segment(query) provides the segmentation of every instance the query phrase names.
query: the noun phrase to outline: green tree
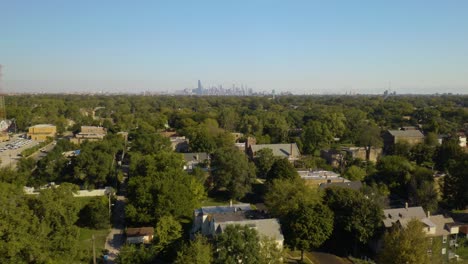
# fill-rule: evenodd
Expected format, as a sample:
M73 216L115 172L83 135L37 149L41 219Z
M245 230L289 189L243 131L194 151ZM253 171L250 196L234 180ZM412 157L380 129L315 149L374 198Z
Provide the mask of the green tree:
M246 193L251 192L251 186L255 178L255 168L254 164L247 160L247 156L238 150L232 147L219 149L213 154L212 167L212 175L214 182L216 188L226 188L228 191L231 198L236 199L244 197Z
M167 248L171 245L176 241L182 237L182 227L180 223L176 219L170 215L165 216L161 217L156 225L155 232L155 239L154 243L159 247L163 249Z
M325 206L319 203L312 205L299 205L299 208L291 212L286 216L285 233L287 243L291 245L294 248L301 250L301 261L303 261L304 250L309 250L316 249L319 247L329 238L332 233L333 227L333 212Z
M461 148L458 144L458 139L454 138L444 140L442 144L437 148L436 153L434 159L436 166L437 169L443 171L447 171L450 166L455 163L457 158L461 156L463 152Z
M176 218L180 222L188 222L192 215L194 209L200 206L200 202L205 196L204 187L194 178L181 171L174 171L168 172L156 172L143 176L134 176L129 180L128 189L128 204L125 209L127 219L132 223L144 225L148 225L158 221L162 217L169 214Z
M436 148L435 146L431 146L427 144L417 144L412 147L411 152L411 159L415 161L418 165L426 166L432 168L434 167L434 163L433 160L435 153Z
M134 245L124 245L120 251L117 257L115 262L118 264L150 264L154 263L155 257L159 252L153 247L138 247Z
M435 184L433 176L433 172L427 168L417 167L413 174L412 174L408 189L409 197L411 202L421 206L427 211L435 212L438 208L438 196L437 192L435 188Z
M177 254L177 257L174 263L177 264L195 263L198 264L211 264L213 261L213 253L211 245L206 238L200 235L197 235L194 240L184 244L181 249Z
M284 259L283 255L283 251L275 240L276 239L264 236L261 236L259 244L261 245L259 254L260 258L260 260L259 264L280 264L284 263L283 260Z
M358 129L359 133L358 131L359 136L357 142L359 146L364 146L366 149L366 160L369 160L371 148L374 147L380 147L384 144L383 143L381 136L380 137L381 132L380 128L374 124L364 124Z
M383 246L382 250L378 257L379 263L386 264L400 263L417 264L429 264L431 262L426 251L430 248L429 241L426 237L424 232L422 223L415 219L409 221L406 228L395 227L384 235Z
M297 171L291 163L285 158L281 159L276 159L267 174L267 181L270 182L276 179L288 179L292 180L300 178L298 173Z
M443 197L445 204L449 207L460 209L464 209L468 204L468 154L463 154L458 157L457 161L450 166L446 177L444 177L443 188Z
M393 149L394 150L390 153L393 155L405 157L405 158L410 159L411 157L411 145L406 141L402 140L394 144Z
M332 132L329 128L327 124L319 121L311 121L307 123L305 129L304 127L304 132L302 136L302 140L304 147L305 152L308 153L313 154L320 150L329 146L333 141L334 136Z
M258 151L254 160L258 172L258 176L261 178L266 178L267 174L270 170L275 161L276 158L274 157L273 152L270 148L265 148Z
M388 185L391 191L404 196L406 186L411 178L411 174L414 169L413 165L409 162L406 158L398 156L385 156L380 159L377 164L377 174L380 180Z
M352 181L363 181L366 175L366 171L358 166L352 165L346 170L343 176L348 179Z
M108 203L108 196L98 197L93 199L80 211L79 216L80 217L79 221L81 225L96 229L102 229L110 227L110 219Z
M373 201L377 204L382 208L388 208L389 206L389 197L390 192L386 184L382 183L378 183L372 182L369 184L364 184L360 191L369 199Z
M131 148L132 146L132 151L136 151L140 152L144 154L155 154L161 151L166 151L170 150L171 145L169 139L155 132L146 132L137 129L137 133L131 135L132 139L133 137Z
M216 236L215 241L216 250L215 253L214 263L227 264L250 263L262 263L262 257L259 253L261 250L260 239L257 231L247 226L241 225L229 225L225 228L224 232Z
M276 112L267 112L265 117L264 120L264 128L263 130L264 134L269 135L270 138L272 143L277 143L286 142L289 126L284 116Z
M3 207L0 211L0 262L9 264L18 263L44 263L48 258L49 253L47 245L48 241L41 229L40 221L34 213L28 206L28 202L24 195L22 188L8 183L0 182L0 203Z
M264 200L270 214L276 217L283 218L290 212L298 209L301 204L313 204L321 201L321 197L318 189L314 189L307 186L301 178L293 180L287 179L280 179L274 180L268 185L268 189L265 195Z
M49 251L57 258L64 257L73 258L77 256L78 242L78 228L74 225L78 219L79 208L79 204L73 196L73 192L77 191L77 186L63 182L59 187L43 190L36 199L32 201L32 207L36 216L40 219L39 227L41 231L40 232L45 235L48 240L47 246Z
M333 240L350 243L343 248L354 247L355 252L358 248L359 244L362 245L367 243L374 235L381 226L383 215L382 210L377 203L367 198L360 192L345 188L339 187L326 188L324 201L329 208L334 212L334 225Z

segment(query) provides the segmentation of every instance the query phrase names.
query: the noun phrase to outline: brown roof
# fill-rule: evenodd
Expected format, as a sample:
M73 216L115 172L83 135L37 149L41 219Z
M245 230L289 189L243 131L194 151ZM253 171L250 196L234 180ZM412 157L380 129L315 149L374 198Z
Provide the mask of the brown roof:
M127 237L137 237L141 236L154 235L154 228L152 227L140 227L138 228L127 228L126 233Z

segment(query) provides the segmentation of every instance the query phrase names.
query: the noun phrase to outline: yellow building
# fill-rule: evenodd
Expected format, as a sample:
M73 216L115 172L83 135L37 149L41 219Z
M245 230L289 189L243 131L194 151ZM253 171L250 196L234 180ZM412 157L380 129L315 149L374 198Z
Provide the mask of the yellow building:
M0 142L2 142L9 141L10 139L9 135L7 135L9 134L5 132L1 132L0 135Z
M56 131L56 126L48 124L39 124L41 125L37 125L30 127L27 136L33 140L41 141L45 141L48 137L54 138L56 135L57 129Z

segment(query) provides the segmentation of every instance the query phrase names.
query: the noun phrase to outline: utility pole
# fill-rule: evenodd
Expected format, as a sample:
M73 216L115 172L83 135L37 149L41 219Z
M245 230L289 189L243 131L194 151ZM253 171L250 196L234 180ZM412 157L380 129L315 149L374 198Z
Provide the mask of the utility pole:
M95 243L95 237L93 233L92 237L93 245L93 264L94 264L98 263L96 262L96 258Z
M109 214L109 218L110 224L112 224L111 222L112 218L111 215L112 217L111 210L111 192L109 192L108 197L108 202Z

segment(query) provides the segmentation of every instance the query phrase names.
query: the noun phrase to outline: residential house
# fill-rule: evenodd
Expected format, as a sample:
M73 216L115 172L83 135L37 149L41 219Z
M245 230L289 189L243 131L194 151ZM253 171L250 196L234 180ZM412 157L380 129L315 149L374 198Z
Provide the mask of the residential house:
M333 168L338 168L344 165L344 163L345 153L342 151L334 149L329 149L325 150L321 150L320 153L321 157L325 159L329 165L330 164Z
M170 139L171 146L174 151L179 152L185 152L189 151L189 140L184 137L186 136L182 136L178 135L176 131L172 131L168 130L170 131L165 131L159 132L159 134Z
M54 138L56 135L57 131L56 126L48 124L41 124L29 127L27 135L27 137L33 140L40 141L44 141L48 139L46 138Z
M468 224L463 224L465 225L461 225L459 228L459 231L461 232L459 232L461 236L466 238L467 240L468 238Z
M154 234L154 228L152 227L141 227L137 228L127 228L126 233L126 238L127 236L126 242L129 244L149 244L152 242Z
M285 158L292 162L299 159L300 157L300 152L298 148L296 143L292 143L288 144L253 144L249 145L247 149L247 153L252 160L256 157L258 151L262 149L271 149L273 153L274 156L280 158Z
M189 149L189 140L184 137L186 136L173 136L175 137L170 137L171 146L174 151L179 152L187 152Z
M269 238L273 238L277 244L279 248L283 248L284 241L284 237L281 230L281 226L278 219L271 218L269 219L242 220L240 221L228 221L220 223L219 224L216 230L216 233L222 233L228 225L236 225L247 226L256 229L260 236L264 236Z
M384 143L384 149L385 151L389 151L395 144L400 142L404 142L410 145L415 145L419 143L423 143L424 141L424 134L420 131L416 129L402 129L400 130L388 130L384 133L383 137Z
M338 150L335 149L321 150L321 157L325 159L332 167L337 168L344 166L346 161L345 157L347 156L353 159L369 160L370 161L376 162L379 157L381 156L382 152L382 148L372 147L367 152L366 147L343 147Z
M266 236L275 239L279 247L283 247L284 238L281 232L281 228L278 219L265 218L265 215L260 212L251 209L250 204L231 204L228 206L213 206L203 207L194 211L194 220L192 228L192 234L199 233L205 236L215 236L215 235L223 232L228 225L245 225L257 230L260 235Z
M220 222L229 221L238 221L247 219L246 213L252 210L250 204L240 203L242 204L232 204L232 203L228 206L210 206L204 207L194 210L194 220L192 229L192 233L200 232L201 234L206 236L215 234L215 225L216 221Z
M352 159L356 159L367 160L375 162L377 162L378 158L382 155L382 148L375 147L371 147L369 151L369 155L367 158L367 151L365 147L343 147L342 150L346 152L349 156L350 155Z
M435 239L441 240L441 254L448 259L454 258L456 254L451 250L456 246L459 230L459 225L457 225L451 217L446 217L442 215L430 215L430 212L425 213L422 207L410 207L406 204L405 208L384 209L384 218L383 223L386 229L396 225L405 228L410 220L415 219L419 220L424 226L423 230L430 241L431 241L431 246ZM428 254L433 254L432 249L428 249Z
M208 163L210 159L209 155L210 154L201 152L199 153L183 153L183 156L185 161L184 170L190 171L194 168L201 163Z

